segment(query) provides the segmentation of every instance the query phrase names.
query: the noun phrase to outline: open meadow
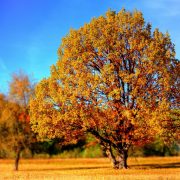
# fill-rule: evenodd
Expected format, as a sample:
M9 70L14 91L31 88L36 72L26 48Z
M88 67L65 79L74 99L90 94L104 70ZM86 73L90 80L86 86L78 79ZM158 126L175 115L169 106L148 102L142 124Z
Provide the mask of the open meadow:
M95 158L89 159L91 158L65 159L59 159L55 158L49 159L24 159L20 160L19 172L13 171L14 160L0 160L0 180L9 179L39 179L43 180L48 179L74 179L72 180L79 179L117 179L128 179L139 180L143 179L147 180L156 179L176 180L180 179L180 157L158 157L136 158L133 157L128 159L129 169L125 170L116 170L112 169L109 159L105 158Z

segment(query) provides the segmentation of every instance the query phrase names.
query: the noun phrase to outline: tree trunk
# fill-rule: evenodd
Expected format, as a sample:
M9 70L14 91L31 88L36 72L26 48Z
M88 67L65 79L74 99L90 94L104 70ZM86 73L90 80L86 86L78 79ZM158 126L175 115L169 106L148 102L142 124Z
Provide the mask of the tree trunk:
M116 158L115 155L114 155L111 147L110 145L105 147L107 156L108 156L112 163L114 169L127 169L128 167L127 162L128 154L128 150L119 150L118 154L119 154Z
M35 154L34 150L31 150L31 156L33 159Z
M17 171L18 171L18 167L20 158L21 149L18 149L16 154L15 161L15 166L14 170Z
M121 154L118 156L118 160L117 169L127 169L128 168L127 164L128 152L127 150L123 150Z
M128 155L128 151L126 150L121 151L117 157L117 159L113 154L111 150L107 152L109 152L109 153L108 157L110 158L113 164L113 168L116 169L126 169L128 168L127 161Z
M109 158L111 161L114 169L117 169L117 165L118 163L115 156L114 155L112 151L112 149L110 145L108 146L106 146L106 153Z

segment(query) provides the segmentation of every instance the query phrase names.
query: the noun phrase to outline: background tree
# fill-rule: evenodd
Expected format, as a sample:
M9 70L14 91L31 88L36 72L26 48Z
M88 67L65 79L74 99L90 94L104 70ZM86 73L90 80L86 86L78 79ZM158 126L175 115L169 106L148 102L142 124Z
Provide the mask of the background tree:
M6 147L4 143L3 138L5 136L7 136L8 132L8 130L5 124L3 123L2 122L2 118L1 118L3 115L4 108L7 106L7 100L5 95L4 94L0 94L0 121L1 119L0 128L0 156L1 154L0 158L3 156L7 157L6 156L6 150L5 152Z
M16 155L15 160L15 170L18 170L18 166L21 152L26 148L30 147L35 141L35 135L31 130L30 124L29 109L29 99L33 92L33 87L28 76L21 72L13 75L12 80L9 85L10 88L8 97L2 96L1 100L4 104L2 106L0 110L0 128L1 144L4 144L14 151Z
M77 30L71 30L69 34L64 38L58 51L59 59L57 63L51 67L51 74L48 79L44 79L36 86L35 97L31 102L31 122L33 126L33 130L39 134L39 136L52 138L59 137L63 137L68 142L75 140L85 133L91 133L99 142L104 150L112 161L114 168L127 168L128 149L133 145L141 145L153 141L157 136L161 137L164 141L171 140L175 137L172 118L170 116L170 100L169 95L171 91L171 83L170 68L174 69L176 65L172 66L175 54L174 45L172 44L168 33L164 34L157 29L151 31L151 25L145 23L142 13L138 11L131 13L123 9L118 13L109 10L104 17L95 18L89 23Z

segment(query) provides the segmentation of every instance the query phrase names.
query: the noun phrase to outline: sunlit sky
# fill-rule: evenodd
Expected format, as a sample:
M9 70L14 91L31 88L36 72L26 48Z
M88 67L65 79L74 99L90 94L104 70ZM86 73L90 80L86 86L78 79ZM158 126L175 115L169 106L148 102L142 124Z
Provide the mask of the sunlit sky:
M57 61L57 50L61 42L61 39L69 32L70 28L78 29L86 23L90 22L93 17L97 17L104 14L109 9L119 11L124 7L127 10L133 11L135 9L142 11L146 22L152 23L153 29L157 27L163 32L169 31L172 41L175 45L176 49L176 58L180 59L180 0L0 0L0 92L7 93L8 91L8 83L13 72L17 72L21 69L30 76L37 82L43 78L49 76L50 66Z

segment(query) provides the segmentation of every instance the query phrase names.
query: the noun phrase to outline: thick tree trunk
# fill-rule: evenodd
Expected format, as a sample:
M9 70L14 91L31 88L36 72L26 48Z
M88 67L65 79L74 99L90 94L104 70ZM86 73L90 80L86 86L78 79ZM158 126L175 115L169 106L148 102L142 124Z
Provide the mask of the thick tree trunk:
M117 168L120 169L127 169L128 168L127 164L128 152L127 150L123 150L123 152L119 155L118 160Z
M107 154L111 161L112 161L113 167L115 169L126 169L128 168L127 161L128 155L128 151L126 150L121 151L121 152L117 157L117 158L114 156L112 151L111 148L107 150Z
M127 149L123 149L123 146L119 147L120 148L115 147L115 150L118 154L117 158L113 153L112 146L112 142L111 144L110 140L106 139L99 135L100 134L96 131L91 130L93 129L89 129L88 132L89 132L93 135L98 139L99 139L100 143L101 146L104 152L106 152L107 155L111 161L113 165L113 168L118 169L126 169L128 168L127 164L128 152L128 147Z
M110 146L106 146L106 153L112 163L113 168L116 169L117 169L118 160L117 162L116 158L113 153L112 150L111 146L109 145Z
M15 161L15 165L14 170L17 171L18 171L19 160L20 160L21 149L18 149L16 154Z
M106 151L107 155L111 161L114 169L118 168L117 167L118 162L117 161L115 157L112 153L112 152L108 150Z

